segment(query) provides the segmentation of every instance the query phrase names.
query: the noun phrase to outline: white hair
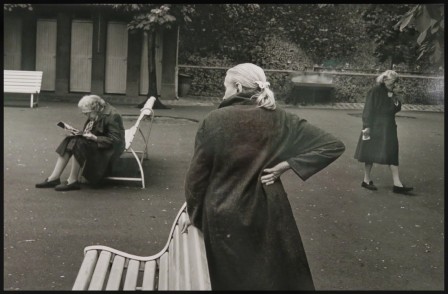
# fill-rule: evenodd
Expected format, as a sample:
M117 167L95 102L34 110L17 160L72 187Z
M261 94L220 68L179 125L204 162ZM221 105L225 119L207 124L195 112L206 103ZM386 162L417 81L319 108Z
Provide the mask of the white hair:
M83 96L78 103L78 107L95 111L98 111L102 109L106 104L106 103L103 99L96 95L85 95L87 96Z
M397 73L395 71L391 70L386 70L376 78L376 82L379 84L385 83L384 82L384 80L387 79L397 79L399 77Z
M249 91L256 90L256 92L251 98L256 98L257 103L258 107L264 108L270 110L274 110L276 106L274 95L273 91L269 89L269 84L266 80L265 74L262 68L254 64L250 63L243 63L231 68L227 72L227 77L230 83L235 85L240 84L244 90Z

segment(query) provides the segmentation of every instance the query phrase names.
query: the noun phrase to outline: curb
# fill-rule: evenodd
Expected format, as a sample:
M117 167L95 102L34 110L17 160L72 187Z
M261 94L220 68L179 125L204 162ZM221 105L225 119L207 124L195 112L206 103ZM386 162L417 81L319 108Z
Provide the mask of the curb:
M303 105L299 105L287 104L282 101L276 101L280 106L284 108L311 109L328 109L351 110L363 110L364 106L364 103L343 103L325 104ZM218 98L205 99L182 98L178 100L166 100L162 102L168 106L217 106L222 100ZM440 112L444 112L444 105L429 105L407 104L403 104L402 107L402 111L417 111Z

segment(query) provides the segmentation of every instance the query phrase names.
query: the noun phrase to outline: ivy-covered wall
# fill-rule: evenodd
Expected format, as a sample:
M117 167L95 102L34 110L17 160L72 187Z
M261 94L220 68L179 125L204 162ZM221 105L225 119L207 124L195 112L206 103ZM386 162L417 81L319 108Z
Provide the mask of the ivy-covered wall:
M427 77L411 77L401 76L400 83L403 89L402 99L404 103L413 104L444 104L444 80L440 78L436 79ZM184 67L179 68L179 73L183 74L187 74L192 77L190 89L187 96L193 96L204 99L222 97L224 93L224 86L223 84L226 72L226 68L216 68ZM375 85L375 75L339 74L333 74L334 95L333 102L346 102L351 103L364 102L368 90ZM293 90L294 85L291 81L292 73L279 71L266 71L267 80L269 81L277 99L287 102L292 100Z
M260 9L245 15L242 9L231 21L223 15L221 6L204 7L206 16L189 26L182 27L180 31L179 56L180 73L190 74L193 78L188 95L199 97L222 97L224 90L223 83L226 69L241 63L250 62L261 66L265 71L277 99L293 103L298 101L293 97L299 93L291 82L291 76L299 72L308 71L314 67L323 67L329 70L373 74L357 75L333 74L332 102L364 102L367 91L375 84L375 77L385 70L391 68L402 74L408 73L425 75L422 71L434 74L444 75L441 69L423 68L420 63L411 58L396 58L404 53L403 47L415 46L415 40L389 38L391 23L396 23L401 15L409 9L409 5L394 4L387 7L368 4L326 5L311 4L299 5L290 4L272 5L260 5ZM402 98L405 103L428 104L444 103L444 86L443 79L402 77L402 84L404 88ZM394 58L379 58L378 51L388 54L390 48L395 53ZM389 41L385 44L377 41L379 37Z

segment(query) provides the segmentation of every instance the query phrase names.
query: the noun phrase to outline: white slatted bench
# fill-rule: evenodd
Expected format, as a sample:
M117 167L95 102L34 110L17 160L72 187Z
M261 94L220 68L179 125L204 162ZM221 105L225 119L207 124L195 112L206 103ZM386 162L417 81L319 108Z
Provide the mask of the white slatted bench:
M141 182L143 190L145 187L145 179L143 167L143 160L148 157L148 150L149 136L151 131L152 125L154 118L154 113L153 106L156 100L156 98L152 96L148 98L142 109L140 110L140 114L137 120L133 126L125 130L125 150L122 154L131 153L135 159L138 165L139 169L139 177L127 177L107 176L106 179L111 180L133 181L137 181ZM137 130L140 134L140 138L143 140L143 145L142 150L134 150L133 145L135 136L136 138ZM141 122L145 120L148 120L149 125L147 125L146 129L142 129ZM137 155L140 154L140 157Z
M41 71L34 71L12 70L4 70L4 93L17 93L30 94L31 96L30 107L38 106L38 96L40 92L41 88L43 72ZM36 98L34 102L34 95L36 95Z
M211 290L207 261L202 233L195 227L189 225L188 232L181 234L178 221L186 217L186 204L184 204L176 217L171 229L168 240L164 248L157 254L145 257L130 254L108 247L99 245L89 246L84 249L84 258L72 290Z

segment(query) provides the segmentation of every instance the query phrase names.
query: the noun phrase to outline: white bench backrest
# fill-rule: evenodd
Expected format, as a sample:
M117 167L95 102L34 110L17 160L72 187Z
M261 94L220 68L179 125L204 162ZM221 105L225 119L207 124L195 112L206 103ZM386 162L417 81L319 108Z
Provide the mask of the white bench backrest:
M11 70L4 70L4 93L40 93L42 81L43 71L33 71Z
M140 111L141 111L140 115L135 124L130 128L125 130L125 142L126 140L125 150L127 150L130 146L140 125L140 121L146 116L153 114L153 112L152 108L156 99L154 98L156 97L150 97Z
M177 215L173 224L166 244L160 252L151 256L136 256L113 248L100 245L87 246L84 250L85 256L72 289L77 290L103 290L105 285L107 290L211 290L211 286L204 241L202 233L195 226L190 226L186 233L182 233L180 225L188 218L186 210L186 202Z

